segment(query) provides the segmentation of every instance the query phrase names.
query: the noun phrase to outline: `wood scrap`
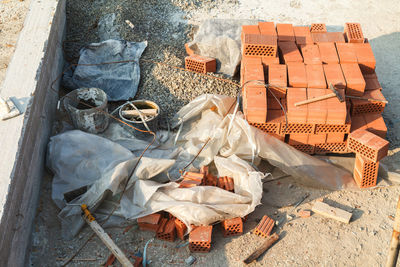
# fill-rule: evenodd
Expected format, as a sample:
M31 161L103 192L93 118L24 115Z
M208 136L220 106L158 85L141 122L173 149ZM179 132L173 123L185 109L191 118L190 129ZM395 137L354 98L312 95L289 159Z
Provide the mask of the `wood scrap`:
M122 115L125 117L139 117L140 115L141 114L145 116L156 116L157 114L157 109L143 109L139 110L124 110L122 111Z
M323 202L317 201L312 208L312 211L318 214L320 214L329 218L331 218L347 224L349 223L352 216L352 213L343 210L335 207L333 207Z
M249 256L244 260L242 261L246 264L249 264L258 258L267 250L278 240L279 240L279 236L277 233L273 233L275 234L270 235L266 241L257 249Z

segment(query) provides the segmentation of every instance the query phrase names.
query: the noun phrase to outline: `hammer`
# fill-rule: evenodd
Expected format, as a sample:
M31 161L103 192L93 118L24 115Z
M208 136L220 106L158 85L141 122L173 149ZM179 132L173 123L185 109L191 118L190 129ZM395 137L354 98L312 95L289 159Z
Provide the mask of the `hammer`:
M334 97L337 97L340 102L344 102L345 100L335 88L331 83L328 88L332 90L332 93L306 100L295 103L295 106L299 106L303 105L320 101Z

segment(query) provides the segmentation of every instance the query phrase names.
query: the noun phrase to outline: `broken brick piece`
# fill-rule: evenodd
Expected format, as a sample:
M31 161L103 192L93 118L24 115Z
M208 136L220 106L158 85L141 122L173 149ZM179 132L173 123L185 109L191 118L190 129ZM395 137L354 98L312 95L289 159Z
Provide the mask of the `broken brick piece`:
M229 219L222 221L221 226L222 224L224 238L225 237L230 236L240 235L243 234L243 223L242 218L238 217L237 218Z
M265 238L269 236L270 235L275 224L275 221L267 216L265 214L257 226L253 231L254 234Z
M209 252L211 248L212 227L213 226L196 226L189 234L189 250L192 252Z
M187 172L183 175L183 179L180 183L179 189L180 188L188 188L198 186L203 184L204 174L201 173Z
M276 25L276 29L278 37L278 41L281 42L295 42L295 37L293 28L292 24L285 24L279 23L277 24Z
M204 185L207 186L217 186L217 179L218 181L217 177L211 174L207 174L205 177L204 181Z
M225 176L223 177L219 177L218 181L218 185L217 186L225 190L233 192L234 190L234 181L232 177L229 177Z
M187 230L187 226L180 220L177 218L175 218L175 222L174 220L176 231L177 237L182 240L184 240L184 237Z
M203 177L207 176L209 173L209 167L207 166L202 166L200 169L200 173L203 174Z
M367 159L373 162L377 162L383 158L387 155L389 146L389 142L386 140L366 130L362 129L358 129L350 134L348 138L348 149L353 152L359 154L363 156Z
M312 23L310 28L310 32L323 32L321 33L327 32L326 25L323 23Z
M359 67L358 64L354 63L348 63L344 64L341 64L342 71L346 81L347 86L346 91L346 95L355 96L362 96L364 93L366 84Z
M156 237L159 239L171 242L174 242L176 233L175 224L175 220L173 219L167 220L169 219L162 218L163 222L162 222L160 227L157 232Z
M216 71L216 59L214 58L196 55L191 55L193 56L187 56L185 59L185 68L188 70L201 73L214 72Z
M362 43L364 42L364 38L360 23L346 23L344 29L344 33L346 37L348 43Z
M370 161L362 156L363 155L356 154L356 157L354 170L353 175L354 179L359 187L362 188L366 188L376 186L378 174L379 164L379 162L374 162Z
M307 218L311 216L311 211L307 210L302 210L298 212L298 215L302 218Z

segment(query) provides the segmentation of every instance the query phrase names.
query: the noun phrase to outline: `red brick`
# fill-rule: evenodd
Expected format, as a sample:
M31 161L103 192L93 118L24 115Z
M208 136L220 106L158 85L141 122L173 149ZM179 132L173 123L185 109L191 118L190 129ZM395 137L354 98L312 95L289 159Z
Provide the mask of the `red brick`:
M192 230L189 235L189 250L192 252L209 252L211 248L212 227L213 226L198 226Z
M309 210L302 210L298 212L298 215L302 218L307 218L311 216L311 211Z
M314 151L316 155L317 154L322 155L330 153L341 154L345 153L349 153L348 149L347 148L347 143L345 142L339 142L337 143L328 143L315 145Z
M207 174L205 177L204 181L204 185L207 186L217 186L217 177L211 174Z
M191 49L188 43L185 43L185 47L186 53L190 56L195 55L195 53L193 49Z
M358 64L352 63L348 63L344 64L341 64L342 71L346 81L347 86L346 91L346 95L355 96L362 96L364 93L366 84L359 67Z
M363 114L358 115L352 116L351 132L355 131L359 129L363 129L366 130L367 128L367 123Z
M345 43L345 41L344 34L341 32L327 32L326 34L327 40L328 42L335 43Z
M232 177L229 177L225 176L223 177L219 177L218 179L217 186L225 190L233 192L234 190L234 181Z
M290 134L289 137L288 144L297 149L305 153L312 154L314 149L313 145L309 145L308 143L310 134L300 133L298 134Z
M170 220L162 218L164 219L161 220L165 220L165 224L162 225L158 230L156 236L159 239L171 242L174 242L176 234L175 224L175 220L173 219Z
M188 70L201 73L214 72L216 71L216 62L215 58L213 58L202 56L197 55L193 55L185 58L185 68Z
M245 87L243 97L243 111L246 118L249 122L258 123L264 123L266 119L267 115L267 98L266 89L264 86L254 85L249 85Z
M328 112L327 105L327 100L323 100L315 102L307 104L306 103L308 110L307 123L312 124L325 124L326 122ZM307 92L307 99L312 99L317 97L326 95L328 92L329 94L328 90L324 89L309 89L308 87Z
M313 42L317 44L320 43L329 42L328 33L311 33L311 35Z
M348 43L362 43L364 42L364 38L361 27L360 23L346 23L344 29L344 33Z
M240 235L243 234L243 223L242 218L238 217L237 218L229 219L222 221L221 225L222 225L224 237Z
M383 158L387 155L389 146L389 142L378 136L364 129L360 129L353 132L349 135L348 142L348 149L354 153L358 153L363 156L370 161L377 162Z
M282 58L283 62L286 64L290 62L303 62L303 59L299 51L295 42L279 42L278 45Z
M354 50L356 54L358 63L363 74L364 73L370 74L375 72L376 62L372 49L369 43L356 43L358 44L353 44Z
M342 70L339 64L324 64L323 67L326 80L329 89L329 85L332 84L337 89L345 89L346 87L346 82L342 72Z
M305 64L322 64L320 53L317 45L311 44L307 44L309 45L302 45L301 48L301 52L303 57L304 63Z
M188 188L198 186L202 184L203 183L204 175L205 174L190 172L186 172L183 177L183 179L180 183L179 189L180 188Z
M241 38L243 43L243 40L246 34L260 34L260 31L258 25L242 25L242 27Z
M352 106L351 113L352 115L356 115L366 113L374 113L379 114L383 113L386 104L382 102L375 101L371 101L356 99L350 99L351 101ZM385 98L379 89L377 89L373 90L365 91L364 95L361 97L368 98L386 100Z
M316 126L315 124L299 123L288 123L286 126L286 123L282 123L281 126L281 135L288 134L307 133L315 133Z
M261 58L263 66L265 67L271 65L279 64L279 57L275 56L277 57L263 57Z
M323 23L312 23L310 28L310 32L315 33L323 33L327 32L326 25Z
M333 124L329 123L325 124L316 124L315 127L315 132L316 134L323 133L350 133L351 124L351 120L349 112L345 112L347 113L346 120L344 124ZM329 118L329 114L328 112L328 116Z
M367 124L366 129L367 127L367 130L376 135L384 139L386 138L387 132L387 128L382 116L383 115L377 114L364 114L364 117Z
M242 57L241 63L240 74L240 82L242 87L246 81L245 80L245 79L249 79L249 77L245 77L246 67L249 69L250 73L252 73L251 69L254 65L254 68L261 70L264 70L258 67L262 64L261 59L262 58L250 57ZM255 78L259 79L264 79L264 75Z
M265 214L253 232L254 234L265 238L269 236L270 235L275 224L275 221L267 216Z
M323 144L326 143L327 138L327 134L309 134L308 139L308 144L313 145L319 144Z
M288 123L307 123L308 109L308 105L295 106L295 103L302 101L307 100L307 92L306 88L290 88L288 89L287 98L287 104L288 108L287 111Z
M258 27L262 35L268 35L277 36L277 35L274 22L258 22Z
M337 97L333 97L326 100L327 102L327 114L326 123L330 125L343 125L346 123L347 113L346 102L340 102L338 98ZM345 99L345 96L344 89L338 89L340 88L336 89L343 99ZM326 90L326 92L331 92L330 90Z
M339 57L339 60L341 64L346 63L358 63L357 56L355 52L353 44L347 43L336 43L335 46L336 44L337 53Z
M280 135L272 133L267 133L269 134L275 138L283 142L285 142L285 135Z
M268 77L269 91L270 91L278 98L283 98L286 96L287 78L287 74L286 65L269 65L268 70Z
M324 72L322 65L321 64L319 65L306 65L306 69L308 85L308 88L319 88L319 89L323 88L327 88Z
M268 110L266 123L249 123L253 126L256 127L265 132L277 135L280 135L281 124L285 121L284 115L282 110ZM283 139L279 137L278 139Z
M177 237L182 240L184 240L184 237L186 233L187 229L187 227L182 221L177 218L175 218L175 222L174 220L176 231Z
M269 35L253 34L244 34L242 41L242 55L249 57L276 57L277 53L277 40L276 36Z
M287 109L286 104L286 99L284 98L278 98L278 100L273 97L269 97L268 96L267 101L268 110L282 110L282 105L285 110ZM267 122L268 120L268 114L267 116Z
M339 63L339 61L335 45L334 43L319 43L318 45L320 56L322 63L327 64L335 64Z
M278 36L278 41L281 42L295 42L295 37L293 28L292 24L278 24L280 23L276 24L276 28Z
M156 225L159 224L159 223L161 219L161 214L157 213L155 213L137 219L137 221L139 224L143 223Z
M295 37L296 43L299 47L301 45L312 44L314 43L311 36L310 29L309 27L305 26L295 26L294 28L293 26Z
M305 67L303 63L292 62L287 64L288 78L289 87L297 87L304 88L308 86L306 72Z
M354 169L353 176L357 184L360 188L365 188L372 187L376 186L378 176L379 162L372 162L362 156L357 154L356 156L355 165Z
M375 72L370 74L363 74L364 79L366 83L366 86L365 91L378 89L382 90L382 88L377 77L377 76Z
M329 133L327 134L326 143L339 143L344 142L345 138L345 134L343 133Z

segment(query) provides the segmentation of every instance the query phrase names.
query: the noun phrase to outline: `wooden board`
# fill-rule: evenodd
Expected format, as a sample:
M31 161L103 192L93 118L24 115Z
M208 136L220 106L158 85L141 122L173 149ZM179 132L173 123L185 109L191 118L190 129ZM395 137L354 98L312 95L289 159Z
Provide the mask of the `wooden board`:
M312 211L318 214L340 221L340 222L349 223L352 216L352 213L343 210L338 208L333 207L323 202L319 201L317 201L312 208Z

